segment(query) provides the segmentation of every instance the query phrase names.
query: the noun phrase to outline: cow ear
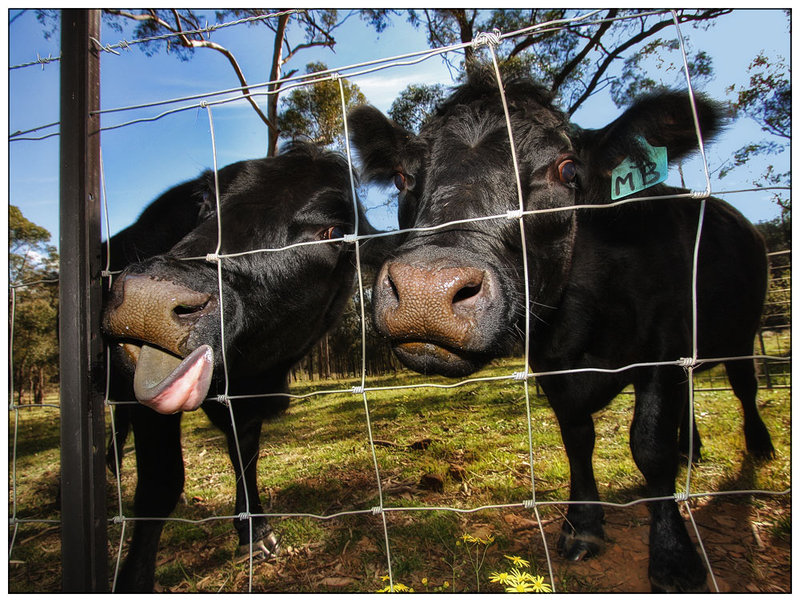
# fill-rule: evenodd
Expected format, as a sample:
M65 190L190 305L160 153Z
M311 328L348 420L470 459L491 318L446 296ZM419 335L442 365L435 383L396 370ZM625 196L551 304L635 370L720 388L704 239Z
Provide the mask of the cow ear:
M373 106L361 105L348 112L348 120L351 141L359 154L363 180L384 183L391 182L396 173L406 171L409 159L417 137L389 119Z
M579 146L590 154L592 166L608 173L626 158L635 156L642 151L638 139L644 138L652 147L666 147L669 162L675 161L698 149L698 141L693 112L688 92L668 91L645 96L634 103L618 118L601 130L587 130L581 133L582 142ZM724 126L725 112L721 105L697 94L695 101L699 126L704 142L711 140Z
M208 170L201 175L197 180L197 190L193 193L198 200L197 224L201 223L216 213L216 195L214 185L215 180L213 171Z

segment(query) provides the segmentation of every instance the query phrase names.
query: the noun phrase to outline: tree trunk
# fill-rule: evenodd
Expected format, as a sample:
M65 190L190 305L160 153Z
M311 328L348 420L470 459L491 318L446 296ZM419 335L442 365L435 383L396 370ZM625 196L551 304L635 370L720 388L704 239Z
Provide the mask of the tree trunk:
M269 81L273 82L279 79L281 75L283 44L290 15L286 14L279 17L275 35L272 65L270 73ZM279 100L278 91L280 84L271 84L267 87L270 93L267 97L267 115L270 122L277 125L278 101ZM280 133L276 127L274 128L268 128L268 141L267 156L273 156L277 155L278 140Z
M43 403L44 397L44 371L40 366L36 370L36 376L34 382L34 392L33 399L35 404L40 405Z

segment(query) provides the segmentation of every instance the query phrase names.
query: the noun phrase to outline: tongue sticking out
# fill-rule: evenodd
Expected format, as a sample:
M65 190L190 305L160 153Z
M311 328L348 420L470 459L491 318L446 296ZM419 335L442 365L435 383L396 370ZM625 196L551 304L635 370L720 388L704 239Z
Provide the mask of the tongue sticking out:
M134 395L139 402L163 414L171 414L182 411L191 411L198 408L206 396L209 388L213 371L213 351L210 346L204 345L196 349L184 360L144 344L139 354L134 376Z

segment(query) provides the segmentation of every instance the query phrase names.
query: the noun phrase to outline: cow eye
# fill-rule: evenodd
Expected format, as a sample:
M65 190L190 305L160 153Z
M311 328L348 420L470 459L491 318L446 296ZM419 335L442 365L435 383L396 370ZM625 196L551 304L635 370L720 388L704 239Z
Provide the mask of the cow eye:
M344 237L344 231L340 227L336 226L332 226L320 233L320 240L332 240L339 239Z
M577 168L574 161L571 159L567 159L560 162L557 167L559 180L564 184L571 184L577 179Z
M397 189L401 192L409 191L414 189L416 180L412 175L397 171L395 174L393 180L395 185Z

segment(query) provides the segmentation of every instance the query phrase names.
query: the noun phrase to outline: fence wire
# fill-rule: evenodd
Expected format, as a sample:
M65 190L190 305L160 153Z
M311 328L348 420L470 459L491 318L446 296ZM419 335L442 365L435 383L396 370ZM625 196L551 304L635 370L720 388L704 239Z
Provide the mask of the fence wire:
M539 511L541 507L589 503L622 508L664 499L674 499L683 505L689 517L715 589L719 590L713 568L705 550L688 501L703 497L746 494L787 495L792 490L776 491L760 490L709 492L693 491L691 460L687 462L685 487L670 498L642 498L622 503L538 499L529 383L542 376L586 372L611 373L627 371L638 367L681 366L686 370L690 404L689 433L695 418L694 391L714 390L714 384L705 389L696 385L694 370L704 363L717 362L732 358L698 358L696 336L698 319L696 293L698 255L705 204L712 190L702 137L698 123L686 54L677 13L672 12L676 37L681 49L706 183L706 190L679 194L625 199L605 205L585 205L543 210L526 210L508 109L506 105L495 49L502 40L536 31L544 33L563 27L581 27L606 21L594 19L600 11L591 11L572 19L541 24L514 32L485 32L470 43L474 48L488 48L494 66L503 105L514 168L519 207L500 214L448 222L425 228L413 228L369 235L358 235L358 212L353 163L349 146L343 77L353 80L381 69L412 66L432 57L460 52L467 44L459 44L371 61L318 73L248 86L247 96L263 96L302 86L333 80L339 82L347 157L356 223L355 234L345 237L345 243L354 245L357 269L360 330L360 384L351 388L321 389L304 394L260 392L229 396L228 367L223 344L224 393L208 399L203 403L225 403L230 409L240 469L245 472L230 401L243 398L283 396L299 401L321 396L350 394L363 400L366 433L376 480L377 506L325 514L304 513L252 513L250 500L246 498L246 512L235 516L212 516L194 520L170 516L167 521L196 524L236 518L249 521L251 533L254 518L305 518L328 521L347 516L381 516L389 588L394 589L392 546L387 520L389 513L449 512L467 514L512 508L533 511L544 546L550 583L555 592L556 585L543 523ZM530 301L526 252L525 217L557 211L600 210L654 200L666 202L680 197L698 200L700 215L697 226L692 278L693 337L692 348L687 356L664 362L643 361L611 369L589 368L543 372L531 371L528 356L530 333ZM508 219L518 221L522 247L521 257L527 311L526 316L524 356L519 370L506 375L489 377L478 376L451 383L424 382L390 386L369 386L366 365L366 337L365 292L360 259L360 244L371 238L402 235L414 231L434 231L469 222ZM518 382L523 389L526 410L530 497L513 503L483 505L469 508L442 506L385 506L381 474L370 415L370 405L374 393L428 389L454 389L473 383ZM176 112L199 108L207 111L215 180L218 172L213 112L215 106L241 100L244 88L231 89L100 111L105 114L121 113L179 103L190 103L146 117L133 119L101 128L106 131L159 120ZM214 253L185 260L211 262L217 265L220 321L223 342L225 323L223 272L226 260L247 254L280 253L298 246L313 244L332 244L332 241L317 241L274 248L264 248L229 254L220 253L224 225L221 221L219 187L215 185L217 212L217 245ZM16 445L20 411L29 407L13 402L13 335L15 287L10 287L12 301L10 357L11 367L10 409L14 414L14 433L12 467L12 515L9 523L15 528L10 542L9 555L13 552L17 527L28 520L17 516L16 499ZM117 514L109 520L122 526L116 554L115 584L124 547L127 522L164 519L124 516L120 465L116 467ZM735 358L759 360L767 376L769 363L791 361L787 355L768 355L762 338L761 353ZM26 137L30 133L59 125L55 123L13 134L9 140L38 140L59 134L55 132L39 137ZM107 238L110 239L107 195L105 178L102 174L103 209ZM113 53L134 43L124 41L114 45L97 44L100 49ZM791 283L780 276L772 280L778 292L788 292ZM106 386L106 403L108 407L137 401L109 399L110 369ZM253 588L253 545L251 536L248 592ZM114 274L109 271L111 250L108 244L106 269L103 273L110 287ZM111 427L115 433L114 414L111 410ZM629 19L665 11L650 11ZM238 23L228 23L208 29L213 29ZM59 523L54 520L33 522ZM787 382L775 386L791 386Z

